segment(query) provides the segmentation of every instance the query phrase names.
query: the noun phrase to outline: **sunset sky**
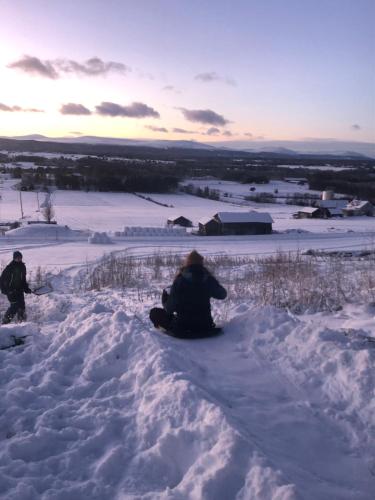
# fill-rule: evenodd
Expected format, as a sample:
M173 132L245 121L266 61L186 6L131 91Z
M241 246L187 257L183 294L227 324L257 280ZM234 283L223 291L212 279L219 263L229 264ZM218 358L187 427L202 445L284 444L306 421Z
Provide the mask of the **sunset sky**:
M221 140L294 140L314 138L373 142L375 137L375 40L374 34L375 0L147 0L74 0L0 0L0 136L13 136L37 133L53 137L85 135L132 138L194 139L203 142Z

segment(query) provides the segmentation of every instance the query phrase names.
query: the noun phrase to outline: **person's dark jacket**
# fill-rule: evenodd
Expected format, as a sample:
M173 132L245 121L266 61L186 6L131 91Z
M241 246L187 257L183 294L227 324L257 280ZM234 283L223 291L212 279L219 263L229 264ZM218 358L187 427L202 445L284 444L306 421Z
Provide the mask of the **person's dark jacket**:
M28 284L26 280L26 265L22 262L13 261L5 267L1 275L0 280L1 292L7 295L15 293L13 292L21 293L25 292L30 293L31 291Z
M176 313L173 318L172 327L177 330L197 332L215 327L211 314L210 298L221 299L226 299L227 294L226 290L219 283L202 265L191 265L182 269L175 279L171 288L168 298L164 302L164 307L167 313L171 314Z

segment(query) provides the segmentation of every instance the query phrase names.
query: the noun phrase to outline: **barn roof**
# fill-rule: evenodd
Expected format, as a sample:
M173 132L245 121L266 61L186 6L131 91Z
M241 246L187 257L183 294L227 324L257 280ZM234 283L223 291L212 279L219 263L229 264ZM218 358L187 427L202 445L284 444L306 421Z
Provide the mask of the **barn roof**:
M299 209L298 212L307 213L311 214L320 209L316 207L303 207Z
M223 223L273 223L273 220L269 213L261 212L252 211L248 212L218 212L215 216Z

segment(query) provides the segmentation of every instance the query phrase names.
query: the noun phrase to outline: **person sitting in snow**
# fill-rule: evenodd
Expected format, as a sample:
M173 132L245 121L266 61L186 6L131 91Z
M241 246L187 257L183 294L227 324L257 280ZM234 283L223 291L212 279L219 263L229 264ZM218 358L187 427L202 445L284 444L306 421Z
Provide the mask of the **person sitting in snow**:
M188 254L169 291L163 289L162 300L163 308L153 308L150 312L150 319L156 328L161 328L173 336L184 338L196 338L210 336L218 333L212 318L210 300L212 298L222 300L226 298L227 292L203 265L204 257L194 250Z
M6 266L1 275L0 282L1 292L6 295L10 303L10 305L5 314L2 321L3 324L10 323L15 315L17 315L18 320L22 321L26 320L25 306L24 293L30 293L32 292L26 280L26 267L22 260L23 257L21 251L15 251L13 254L13 261Z

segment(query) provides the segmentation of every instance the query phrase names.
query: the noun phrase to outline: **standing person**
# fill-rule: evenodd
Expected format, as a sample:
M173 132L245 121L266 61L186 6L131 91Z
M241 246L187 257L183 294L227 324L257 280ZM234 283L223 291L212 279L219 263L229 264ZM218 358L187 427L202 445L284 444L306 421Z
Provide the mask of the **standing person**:
M15 251L13 254L13 261L8 264L2 273L0 279L1 292L7 295L10 305L3 318L2 323L5 324L10 323L16 313L17 317L20 321L26 320L25 306L24 293L32 293L26 280L26 267L22 260L23 257L21 251Z
M225 299L227 295L225 288L221 286L214 276L204 267L204 257L194 250L188 254L182 267L175 278L169 293L165 290L163 291L162 302L164 309L154 307L150 312L150 319L156 328L161 327L174 336L184 338L195 338L211 336L217 333L211 313L210 299L213 298L221 300Z

